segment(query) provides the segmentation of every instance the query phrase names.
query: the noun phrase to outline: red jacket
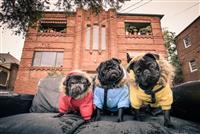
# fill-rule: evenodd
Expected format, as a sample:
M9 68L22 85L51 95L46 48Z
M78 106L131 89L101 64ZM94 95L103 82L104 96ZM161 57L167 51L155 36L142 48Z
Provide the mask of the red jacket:
M90 90L86 96L80 99L78 99L76 100L69 96L64 95L66 94L61 94L59 100L59 112L64 113L64 112L68 112L69 110L78 111L79 111L81 115L84 119L85 120L90 120L93 113L93 94Z

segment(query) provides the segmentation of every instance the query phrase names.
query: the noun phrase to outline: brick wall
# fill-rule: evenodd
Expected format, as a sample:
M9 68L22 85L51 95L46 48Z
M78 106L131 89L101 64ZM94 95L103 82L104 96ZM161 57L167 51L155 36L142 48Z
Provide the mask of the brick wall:
M34 28L29 28L28 36L25 40L24 46L21 59L20 66L18 73L17 78L15 85L15 92L22 93L35 94L37 89L37 84L40 79L46 76L48 71L54 70L58 70L66 74L69 71L73 69L80 69L88 72L89 73L95 73L96 68L100 62L109 58L114 57L120 58L125 65L126 63L126 51L132 54L140 52L156 52L161 54L165 56L166 52L162 35L160 21L161 17L157 15L140 15L120 14L113 10L104 11L99 15L91 14L91 12L80 9L78 9L76 13L74 13L67 17L62 13L49 12L45 13L43 20L63 20L67 22L67 32L61 36L57 36L53 34L48 36L40 35L38 32L39 21ZM63 66L58 68L42 67L36 67L32 66L33 59L34 55L34 51L63 51L64 53ZM86 28L87 24L91 26L91 36L93 33L92 29L93 25L104 26L106 29L106 50L93 50L90 45L90 49L86 49ZM147 22L151 24L152 31L152 35L144 36L125 36L125 21L133 22ZM90 39L91 44L94 39ZM101 43L100 38L99 41ZM101 29L100 32L101 35Z

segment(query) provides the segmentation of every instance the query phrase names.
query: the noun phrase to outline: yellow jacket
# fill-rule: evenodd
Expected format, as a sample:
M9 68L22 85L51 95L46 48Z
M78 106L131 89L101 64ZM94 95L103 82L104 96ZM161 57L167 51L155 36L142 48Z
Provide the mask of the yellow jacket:
M151 102L151 95L146 94L143 90L132 81L130 83L130 98L131 106L136 109L138 109L144 104L149 104L153 107L161 107L163 111L164 110L167 110L171 109L171 105L173 101L173 97L171 88L170 87L168 83L162 90L161 90L155 93L156 102L154 103L148 103ZM133 71L131 70L129 74L131 80L133 80L135 79ZM158 90L162 85L158 85L154 87L153 90L154 91Z

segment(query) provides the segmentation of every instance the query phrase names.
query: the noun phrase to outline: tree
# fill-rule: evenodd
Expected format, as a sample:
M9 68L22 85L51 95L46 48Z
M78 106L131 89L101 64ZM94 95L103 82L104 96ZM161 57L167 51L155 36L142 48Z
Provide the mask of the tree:
M175 70L175 75L173 83L175 84L175 85L183 82L183 76L181 68L181 65L179 61L177 52L175 42L175 33L173 32L168 31L170 30L165 29L163 30L164 40L165 46L167 49L168 55L168 59L170 63L174 66Z
M2 24L6 24L7 27L11 29L15 29L16 34L20 33L24 33L26 32L28 27L33 25L38 19L42 17L42 11L44 11L50 7L53 4L48 1L50 0L0 0L1 4L0 9L0 21ZM93 12L98 13L104 8L107 8L108 5L110 8L119 9L124 2L125 0L53 0L55 1L54 6L56 6L58 10L67 11L65 12L73 11L73 8L76 7L87 9L91 9Z

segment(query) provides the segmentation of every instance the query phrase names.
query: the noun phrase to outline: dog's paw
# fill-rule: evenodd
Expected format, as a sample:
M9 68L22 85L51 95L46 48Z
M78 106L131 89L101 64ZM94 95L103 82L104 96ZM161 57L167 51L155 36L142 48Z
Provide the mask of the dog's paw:
M142 118L139 116L135 116L134 115L133 120L139 121L142 121Z
M121 118L117 118L116 122L122 122L125 121Z
M90 120L85 120L85 123L89 123L94 121L92 119Z
M64 114L65 113L60 113L52 117L54 118L58 118L63 116Z
M172 121L168 121L164 122L164 125L165 127L175 129L175 126L170 122Z
M96 121L100 121L101 119L101 117L100 116L96 116L94 120Z

